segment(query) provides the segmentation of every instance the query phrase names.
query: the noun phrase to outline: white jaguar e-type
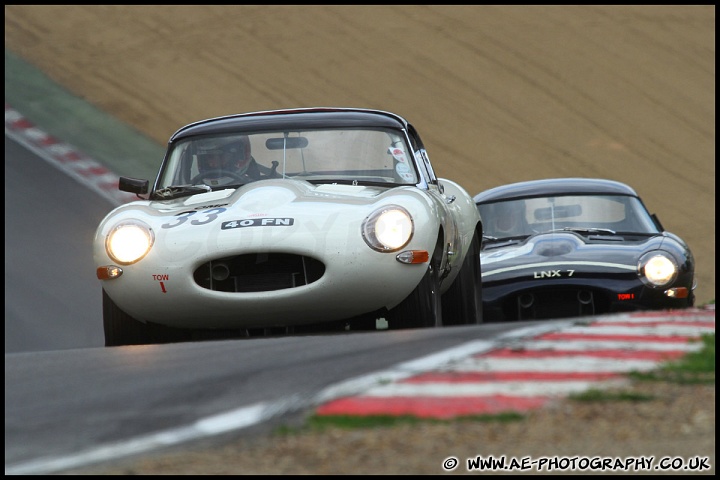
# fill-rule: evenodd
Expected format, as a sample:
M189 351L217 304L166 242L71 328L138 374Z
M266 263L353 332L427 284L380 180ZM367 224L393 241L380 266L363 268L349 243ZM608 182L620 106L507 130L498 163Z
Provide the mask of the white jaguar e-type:
M472 197L454 181L436 178L420 137L412 125L398 115L378 110L339 108L310 108L238 114L195 122L174 133L155 182L121 177L119 189L136 194L140 199L113 209L98 226L94 242L94 258L102 288L106 346L169 342L225 336L248 336L323 330L393 329L482 323L481 274L479 256L483 225Z

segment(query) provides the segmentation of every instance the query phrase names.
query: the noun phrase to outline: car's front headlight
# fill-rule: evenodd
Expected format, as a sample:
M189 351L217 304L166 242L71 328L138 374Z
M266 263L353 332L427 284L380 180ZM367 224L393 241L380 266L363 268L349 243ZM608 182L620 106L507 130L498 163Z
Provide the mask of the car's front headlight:
M412 218L408 211L397 205L388 205L377 210L368 216L364 221L362 225L362 236L366 243L373 249L382 252L391 252L396 251L404 247L411 240L414 230L414 226Z
M105 245L108 255L116 262L123 265L128 265L136 262L143 258L149 251L154 242L154 234L151 228L146 224L138 220L124 221L112 228L106 239Z
M677 276L678 272L678 266L675 260L670 254L659 251L653 251L647 253L641 257L638 266L640 277L651 286L656 287L663 287L673 282Z

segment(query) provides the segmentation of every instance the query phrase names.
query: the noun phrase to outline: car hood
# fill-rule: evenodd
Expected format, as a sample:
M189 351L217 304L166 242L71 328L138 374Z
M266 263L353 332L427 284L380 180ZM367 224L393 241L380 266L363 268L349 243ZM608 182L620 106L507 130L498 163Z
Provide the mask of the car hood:
M355 185L328 184L314 185L306 181L274 179L254 182L241 187L198 194L166 201L143 201L127 204L133 208L154 211L166 215L178 212L223 206L245 211L249 214L261 214L300 202L323 202L327 204L370 204L377 200L378 196L389 190L389 188Z
M348 255L352 252L368 250L367 244L362 240L362 222L374 211L384 205L400 204L423 225L428 223L429 201L414 187L382 187L332 184L314 185L306 181L282 179L260 180L238 188L204 193L165 201L135 201L116 208L107 215L96 230L94 242L95 263L101 265L110 262L104 243L112 230L124 223L143 224L153 235L153 247L144 259L144 264L153 263L165 265L188 263L194 266L213 258L259 251L280 251L299 255L316 256ZM416 232L412 241L419 245L428 244L433 233Z
M639 258L644 252L660 248L664 237L660 235L632 241L615 236L605 239L601 236L584 237L573 233L546 233L532 236L521 243L501 247L485 248L480 254L483 276L493 280L510 277L527 271L550 270L565 268L580 272L585 271L636 271Z
M285 179L269 179L251 183L240 187L202 193L170 200L142 200L131 202L116 208L106 216L98 229L96 236L105 236L113 226L125 221L143 221L155 232L156 237L172 236L174 243L190 242L201 239L203 235L214 235L218 229L234 228L247 226L298 225L301 218L305 229L310 228L325 230L332 225L336 228L345 224L358 224L380 205L394 203L402 204L413 213L420 215L427 206L421 195L412 187L385 187L333 184L314 185L306 181Z

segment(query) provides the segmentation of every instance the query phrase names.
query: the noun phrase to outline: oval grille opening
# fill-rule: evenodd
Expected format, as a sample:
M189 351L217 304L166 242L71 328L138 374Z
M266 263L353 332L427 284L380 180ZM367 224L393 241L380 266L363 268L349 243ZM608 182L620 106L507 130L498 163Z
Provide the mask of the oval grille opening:
M270 291L296 287L309 284L318 280L324 274L325 268L321 262L310 257L291 254L275 253L259 253L255 254L246 254L213 260L202 265L194 272L195 282L200 286L211 290L229 292L255 292Z

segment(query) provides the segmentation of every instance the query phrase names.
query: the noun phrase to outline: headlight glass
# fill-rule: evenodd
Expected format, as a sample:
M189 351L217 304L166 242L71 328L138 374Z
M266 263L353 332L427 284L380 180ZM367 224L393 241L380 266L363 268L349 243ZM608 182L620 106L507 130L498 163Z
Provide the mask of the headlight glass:
M655 287L662 287L668 285L674 281L678 273L678 267L676 262L673 257L664 252L654 251L646 254L640 259L639 266L639 274L646 282Z
M118 263L124 265L128 265L136 262L143 258L149 251L154 242L154 234L151 228L146 224L138 220L132 220L123 222L115 226L110 232L106 238L106 251L111 258Z
M391 252L396 251L404 247L411 240L414 230L414 226L412 218L408 211L397 205L389 205L377 210L367 217L362 224L362 232L363 238L368 245L375 250L383 252Z

